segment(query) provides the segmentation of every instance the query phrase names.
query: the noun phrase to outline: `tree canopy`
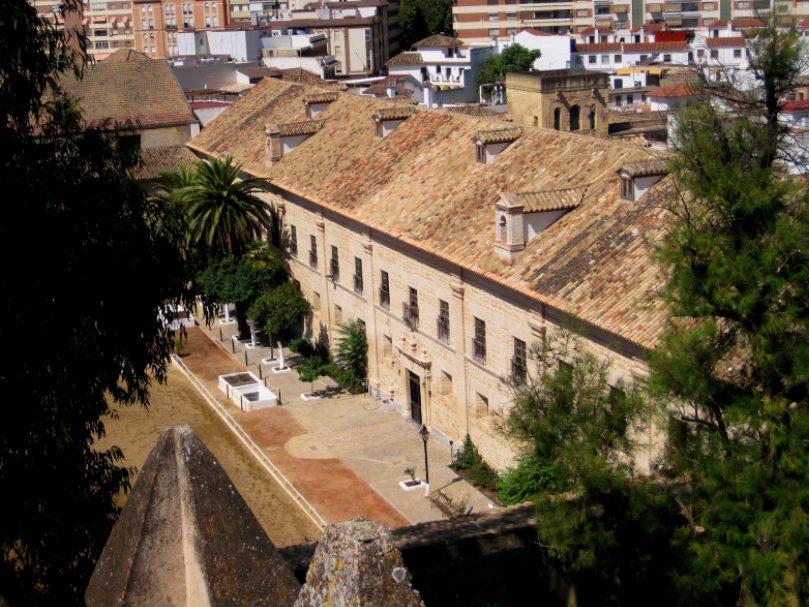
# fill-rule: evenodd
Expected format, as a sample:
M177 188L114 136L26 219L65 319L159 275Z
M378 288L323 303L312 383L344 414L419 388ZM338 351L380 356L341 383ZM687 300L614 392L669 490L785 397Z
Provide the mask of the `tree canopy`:
M651 357L653 386L662 396L680 431L671 469L688 481L687 508L700 532L683 536L693 558L686 585L737 596L740 604L805 604L809 599L809 285L809 194L803 177L787 176L791 147L788 130L780 116L783 96L793 88L806 60L805 47L794 28L785 27L770 16L749 42L750 62L758 76L752 88L738 92L714 87L706 89L714 100L681 113L676 131L677 153L673 166L678 188L669 207L675 220L658 250L658 258L670 277L663 295L675 316L659 348Z
M252 304L247 315L258 325L262 327L270 334L280 337L291 328L299 323L309 312L311 307L307 300L301 295L293 283L286 282L259 296Z
M12 605L80 604L89 576L117 515L115 495L128 487L128 471L121 466L122 452L115 447L101 451L93 443L104 434L103 418L120 405L147 404L150 382L164 380L173 334L157 320L165 301L178 301L184 292L181 257L173 245L151 229L159 212L127 174L137 160L136 151L121 143L121 128L106 124L104 130L83 127L74 101L66 97L58 86L59 78L82 70L58 31L37 17L36 10L25 0L10 0L0 15L0 179L8 195L0 230L0 245L6 263L0 277L0 333L10 353L0 374L5 409L0 431L0 493L3 497L3 522L0 528L0 592Z
M400 41L402 50L409 50L415 42L434 34L449 33L453 32L452 9L452 4L450 0L402 0L399 5L399 25L401 29Z
M488 57L484 62L477 74L477 84L485 84L505 81L506 73L526 71L531 69L535 60L541 56L541 52L537 50L530 50L519 44L515 43L505 48L502 52Z

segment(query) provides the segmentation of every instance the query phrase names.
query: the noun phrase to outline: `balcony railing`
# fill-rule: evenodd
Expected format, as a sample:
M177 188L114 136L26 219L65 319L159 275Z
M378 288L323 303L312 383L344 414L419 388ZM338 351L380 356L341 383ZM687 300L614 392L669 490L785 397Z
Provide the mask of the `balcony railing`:
M363 278L361 274L355 274L353 277L354 292L359 295L362 295L363 291Z
M310 250L309 253L309 265L313 268L317 269L318 260L317 251L315 250Z
M419 321L419 311L418 307L403 302L403 315L402 317L405 324L412 330L417 330Z
M473 339L473 359L479 363L485 364L486 360L486 344L484 340Z
M443 316L439 316L436 321L437 329L437 336L439 340L448 343L450 334L449 319Z

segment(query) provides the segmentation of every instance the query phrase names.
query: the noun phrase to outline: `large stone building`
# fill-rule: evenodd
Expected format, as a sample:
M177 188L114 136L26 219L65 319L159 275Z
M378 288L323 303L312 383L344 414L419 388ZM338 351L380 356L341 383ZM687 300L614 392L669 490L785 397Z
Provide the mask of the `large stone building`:
M581 133L604 138L608 137L608 112L607 107L609 79L606 74L595 72L563 70L537 72L509 73L506 78L507 100L507 112L514 121L521 124Z
M436 438L459 443L469 433L489 462L501 469L513 462L514 450L498 429L514 398L507 378L520 379L526 371L531 343L552 335L571 318L576 324L583 348L612 360L612 383L646 373L645 352L654 345L666 322L662 304L650 295L662 282L650 259L648 241L661 227L663 211L656 200L667 183L664 163L651 159L649 150L608 140L444 111L420 109L386 100L267 79L215 120L187 145L204 157L233 156L246 173L265 180L264 200L276 209L283 222L281 247L288 257L293 276L314 308L306 330L314 338L333 340L337 325L354 318L364 321L369 339L369 377L371 393L416 422L425 424ZM638 463L642 469L653 462L654 428L645 427Z

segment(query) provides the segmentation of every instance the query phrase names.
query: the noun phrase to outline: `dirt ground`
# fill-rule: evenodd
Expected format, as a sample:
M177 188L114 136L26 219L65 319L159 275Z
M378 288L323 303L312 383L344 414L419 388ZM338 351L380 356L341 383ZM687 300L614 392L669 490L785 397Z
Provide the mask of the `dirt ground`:
M102 449L116 444L124 451L126 466L141 468L162 430L168 426L186 424L192 428L218 460L274 544L279 547L296 544L319 537L319 530L274 480L253 458L214 413L186 378L178 371L170 368L168 384L152 386L149 410L139 406L117 407L118 419L104 419L108 435L98 444ZM137 474L131 478L133 485Z

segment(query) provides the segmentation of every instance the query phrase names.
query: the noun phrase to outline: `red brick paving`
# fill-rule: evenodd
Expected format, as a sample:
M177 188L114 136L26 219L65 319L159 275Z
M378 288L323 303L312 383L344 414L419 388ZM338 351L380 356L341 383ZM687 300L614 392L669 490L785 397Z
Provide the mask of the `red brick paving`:
M200 328L188 328L183 361L212 394L227 407L243 428L296 488L327 522L339 522L354 516L362 516L388 527L396 527L410 524L393 507L338 459L302 459L290 455L285 448L287 440L307 432L297 422L291 412L281 407L275 407L247 413L241 412L219 393L217 376L247 369L231 355L218 346Z

